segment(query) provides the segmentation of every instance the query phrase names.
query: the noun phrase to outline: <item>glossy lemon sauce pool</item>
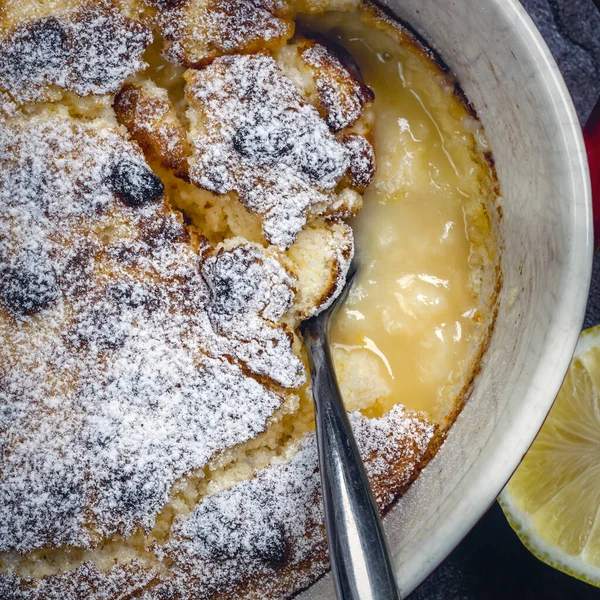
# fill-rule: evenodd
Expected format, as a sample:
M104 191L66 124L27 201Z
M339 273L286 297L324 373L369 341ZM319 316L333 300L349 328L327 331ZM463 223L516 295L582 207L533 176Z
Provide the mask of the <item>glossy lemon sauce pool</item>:
M377 160L377 175L365 194L363 211L352 223L361 264L360 275L332 329L332 343L342 390L348 369L364 371L363 385L377 391L377 402L364 412L379 415L399 402L413 409L425 411L438 422L453 408L459 391L471 376L484 334L486 301L481 284L493 279L493 243L489 212L494 200L494 179L484 155L485 139L478 123L453 92L453 83L411 39L386 24L387 33L375 29L367 16L333 14L309 25L347 48L360 66L365 82L374 90L376 98L372 108L375 115L374 143Z

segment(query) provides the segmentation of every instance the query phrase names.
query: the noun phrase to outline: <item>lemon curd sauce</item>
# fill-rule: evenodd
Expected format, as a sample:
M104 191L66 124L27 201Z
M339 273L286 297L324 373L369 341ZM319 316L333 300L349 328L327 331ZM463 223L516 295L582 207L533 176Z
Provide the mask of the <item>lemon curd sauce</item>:
M406 30L370 13L354 14L332 14L310 21L310 26L347 49L359 65L365 81L373 90L374 144L377 160L377 175L364 195L364 210L352 221L362 270L332 329L334 356L343 394L358 408L373 416L382 414L397 403L425 412L438 423L455 410L465 387L472 378L490 325L496 274L496 256L492 217L497 194L494 173L486 156L487 146L482 128L455 88L454 82Z

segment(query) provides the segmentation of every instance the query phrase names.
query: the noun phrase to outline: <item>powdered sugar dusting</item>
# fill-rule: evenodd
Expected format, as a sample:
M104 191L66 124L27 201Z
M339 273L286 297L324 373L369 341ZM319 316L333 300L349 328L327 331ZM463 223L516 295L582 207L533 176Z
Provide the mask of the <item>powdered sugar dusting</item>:
M71 545L90 547L97 536L128 535L137 527L151 528L175 481L190 470L201 468L216 452L257 436L283 401L282 395L268 390L245 370L293 387L305 381L302 365L292 352L290 336L275 323L292 300L291 277L252 246L213 254L207 247L199 258L181 221L163 205L161 181L149 171L140 152L112 128L94 129L54 117L0 128L0 339L4 340L0 352L0 551ZM246 291L261 290L247 306L227 305L215 291L228 275L229 297L241 299ZM230 269L217 269L219 262L229 264Z
M175 526L172 540L161 553L175 561L171 569L175 580L165 584L166 589L183 590L192 585L201 598L212 598L216 590L233 589L237 585L248 586L249 590L239 592L238 598L252 597L260 591L263 597L287 597L304 584L323 574L328 568L315 435L310 433L302 442L299 450L291 460L259 472L255 478L208 498L197 507L190 517ZM433 436L434 427L414 413L409 413L401 406L397 406L382 419L367 419L356 413L351 415L352 425L381 509L389 505L396 493L409 483ZM279 570L284 564L287 569L283 584ZM390 465L395 465L397 471L391 474ZM146 598L155 598L154 593L149 593ZM310 559L307 573L306 561ZM260 589L254 582L260 581Z
M0 576L0 592L7 591L2 597L14 600L79 600L83 589L87 600L108 600L137 591L144 600L190 597L215 600L235 597L239 599L288 598L326 572L328 565L315 434L305 435L288 462L279 462L257 473L254 478L206 498L185 520L176 521L170 541L154 550L157 559L170 565L168 571L153 569L138 561L115 566L106 572L99 572L93 565L85 564L70 573L48 577L19 589L20 580L12 576ZM414 478L434 434L434 427L420 416L399 405L381 419L368 419L356 412L349 416L380 510L385 510L393 500Z
M115 93L127 77L145 66L140 56L153 39L150 30L140 23L127 19L112 8L105 7L102 1L97 6L74 11L64 16L47 17L22 26L0 42L0 87L7 91L18 103L33 102L49 98L52 85L82 95Z
M219 194L235 191L248 209L262 216L264 235L269 242L283 248L289 247L306 222L306 211L311 205L330 202L333 190L349 167L349 152L332 134L314 107L304 102L292 82L282 75L271 57L263 55L237 56L218 58L202 71L189 71L186 75L188 82L187 94L198 113L198 131L192 131L191 139L196 153L191 162L190 177L197 185Z
M375 174L376 166L374 149L368 140L360 135L352 134L344 137L344 144L349 151L350 159L349 171L353 185L359 188L364 188L370 184Z
M202 274L208 285L210 300L207 306L207 311L213 330L225 338L230 352L242 361L256 374L267 377L286 387L297 387L303 383L305 378L304 370L298 359L289 351L291 334L275 324L291 306L293 298L293 279L275 258L265 256L256 247L241 245L228 252L221 251L207 259L202 266Z
M325 44L318 42L312 42L301 54L302 60L313 69L316 87L322 105L326 113L326 122L334 131L338 131L355 123L362 114L364 104L373 100L373 93L358 79L354 77L335 54Z

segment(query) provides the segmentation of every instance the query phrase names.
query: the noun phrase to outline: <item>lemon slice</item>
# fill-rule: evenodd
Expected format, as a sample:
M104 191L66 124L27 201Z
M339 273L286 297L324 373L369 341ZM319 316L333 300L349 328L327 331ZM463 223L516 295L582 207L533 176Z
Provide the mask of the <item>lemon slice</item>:
M544 562L575 577L600 587L600 325L582 333L567 375L555 403L534 443L499 498L500 503L512 527L529 550Z

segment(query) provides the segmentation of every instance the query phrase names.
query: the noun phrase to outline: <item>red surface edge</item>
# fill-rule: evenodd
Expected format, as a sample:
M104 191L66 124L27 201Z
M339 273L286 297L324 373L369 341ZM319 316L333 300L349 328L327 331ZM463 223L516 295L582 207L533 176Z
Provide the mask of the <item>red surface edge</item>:
M600 249L600 99L599 99L588 120L584 128L584 137L586 146L592 186L592 197L595 246L596 252Z

